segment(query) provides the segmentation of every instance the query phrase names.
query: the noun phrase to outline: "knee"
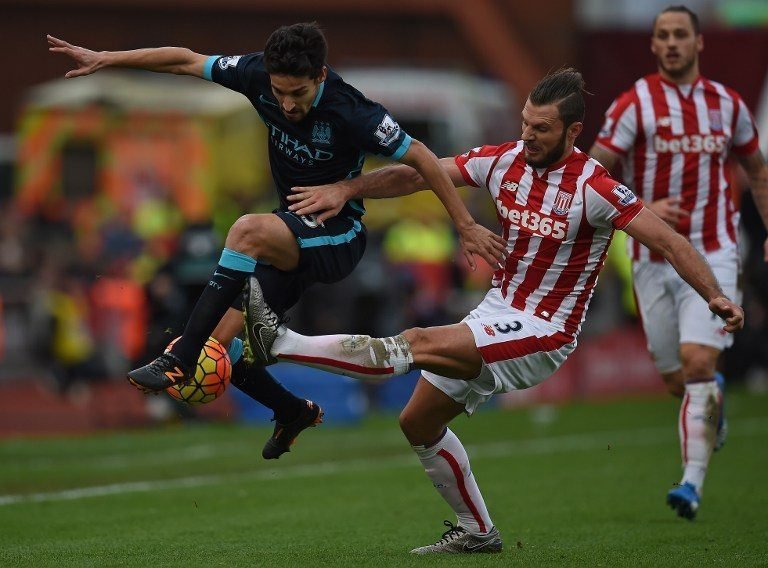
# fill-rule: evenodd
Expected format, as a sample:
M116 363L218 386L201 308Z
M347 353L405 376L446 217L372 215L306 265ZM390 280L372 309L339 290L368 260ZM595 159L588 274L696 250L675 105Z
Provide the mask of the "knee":
M422 346L426 342L427 338L427 334L425 328L411 328L406 330L401 334L408 342L411 347L412 352L416 348Z
M399 425L404 435L411 445L418 445L426 443L424 430L424 426L417 413L412 412L406 407L401 413L399 417Z
M406 437L410 440L410 436L414 430L414 418L407 408L400 413L399 418L399 425L401 430Z
M713 376L716 369L716 358L711 357L709 352L705 349L690 349L682 356L683 370L686 379L698 379L707 378Z
M231 227L227 235L226 242L226 247L239 252L253 256L258 256L260 243L264 243L264 225L260 220L260 216L255 214L247 214L240 217Z

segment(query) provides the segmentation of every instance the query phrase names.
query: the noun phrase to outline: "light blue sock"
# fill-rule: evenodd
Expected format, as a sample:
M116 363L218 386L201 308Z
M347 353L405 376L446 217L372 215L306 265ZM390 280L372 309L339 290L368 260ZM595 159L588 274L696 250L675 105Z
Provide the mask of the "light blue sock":
M232 341L229 346L228 351L232 365L235 365L242 355L244 350L244 345L243 341L239 338L235 337Z

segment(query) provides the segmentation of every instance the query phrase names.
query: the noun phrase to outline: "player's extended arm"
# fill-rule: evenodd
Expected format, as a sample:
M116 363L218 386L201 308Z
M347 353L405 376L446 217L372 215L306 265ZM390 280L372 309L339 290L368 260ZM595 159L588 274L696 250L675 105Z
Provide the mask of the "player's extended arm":
M190 75L203 78L204 67L207 56L196 53L186 48L173 47L150 48L125 51L105 51L97 52L81 47L73 45L63 40L47 35L49 51L53 53L62 53L72 58L78 67L65 73L66 79L91 74L105 67L118 67L142 69L157 72Z
M416 169L405 165L393 165L378 169L354 178L340 181L336 183L317 186L292 187L292 194L287 199L292 202L288 209L300 215L315 214L318 221L322 222L338 214L348 200L369 198L374 199L392 198L407 195L427 189L428 185ZM443 158L438 161L456 187L466 185L453 158Z
M685 237L676 232L647 208L644 208L630 223L624 230L628 234L653 251L662 255L673 266L680 276L708 302L711 311L725 320L726 324L723 329L728 332L733 332L743 328L744 316L742 308L726 297L707 262Z
M745 156L739 156L739 161L746 172L755 205L763 221L765 227L768 229L768 166L760 150L759 149L749 155ZM768 238L764 244L764 260L768 263Z

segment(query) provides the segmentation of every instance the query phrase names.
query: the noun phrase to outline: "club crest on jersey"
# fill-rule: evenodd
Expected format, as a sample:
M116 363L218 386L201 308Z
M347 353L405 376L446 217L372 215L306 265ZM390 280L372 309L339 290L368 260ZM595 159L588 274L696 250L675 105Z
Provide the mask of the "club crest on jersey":
M486 324L482 324L483 329L486 334L490 336L495 337L495 332L492 327Z
M316 121L313 126L312 133L312 142L320 144L331 144L332 132L330 123L321 121Z
M568 213L573 196L573 195L566 191L560 190L556 196L553 204L552 213L558 215L564 215Z
M718 109L710 109L708 112L709 121L711 130L718 130L722 131L723 128L722 115L721 111Z
M390 145L398 136L400 132L400 125L387 113L376 128L374 134L379 140L379 144L386 147Z
M239 56L228 56L222 57L218 60L218 64L221 70L225 70L229 67L235 67L242 56L238 55Z
M626 207L637 201L637 197L635 195L630 189L623 185L619 184L612 189L612 193L619 198L619 204Z
M512 192L518 191L517 190L519 186L519 184L518 183L507 180L508 181L504 181L500 186L500 189L505 190Z

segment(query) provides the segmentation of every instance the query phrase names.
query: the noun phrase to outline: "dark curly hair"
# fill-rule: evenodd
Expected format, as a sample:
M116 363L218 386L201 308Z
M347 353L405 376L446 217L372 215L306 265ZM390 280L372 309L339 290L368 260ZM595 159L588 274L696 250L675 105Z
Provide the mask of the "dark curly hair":
M264 59L266 71L271 74L282 74L297 77L308 77L313 80L320 75L326 63L327 51L327 43L324 35L317 22L309 22L280 27L271 34L266 44L264 52Z

